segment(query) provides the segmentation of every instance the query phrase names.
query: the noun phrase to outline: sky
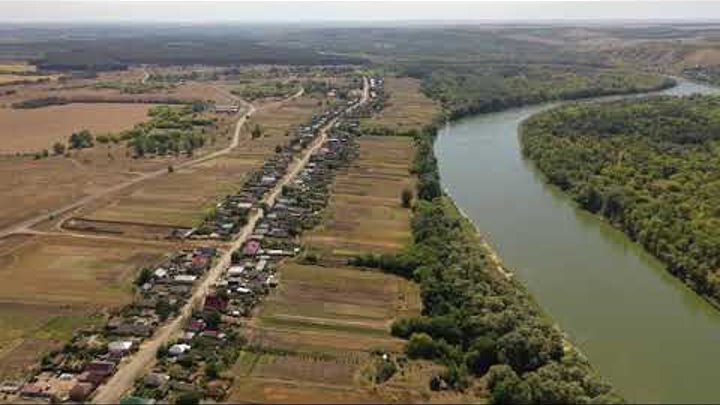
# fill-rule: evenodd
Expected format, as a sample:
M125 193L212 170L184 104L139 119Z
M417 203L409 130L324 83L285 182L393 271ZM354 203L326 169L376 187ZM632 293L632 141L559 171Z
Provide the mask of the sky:
M201 23L220 22L292 22L301 23L343 21L374 22L405 21L530 21L593 20L610 21L631 20L720 21L720 0L621 0L613 1L595 0L561 1L544 0L524 1L505 0L497 1L357 1L188 1L88 0L84 1L0 0L0 21L13 22L49 22L72 23L121 21L126 22L151 22L156 21Z

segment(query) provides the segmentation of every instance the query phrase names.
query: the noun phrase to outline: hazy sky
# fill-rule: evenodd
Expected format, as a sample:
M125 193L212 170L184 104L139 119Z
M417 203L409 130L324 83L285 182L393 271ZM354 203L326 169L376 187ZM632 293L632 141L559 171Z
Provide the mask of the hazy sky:
M720 20L720 0L696 0L686 1L664 0L630 0L608 1L593 0L577 1L499 1L429 2L407 1L377 2L339 1L335 2L275 1L160 1L114 0L60 1L39 1L35 0L15 1L0 0L0 20L18 22L56 21L62 22L117 21L186 21L191 22L237 21L256 22L285 21L301 22L324 21L372 21L417 20L452 21L467 20L599 20Z

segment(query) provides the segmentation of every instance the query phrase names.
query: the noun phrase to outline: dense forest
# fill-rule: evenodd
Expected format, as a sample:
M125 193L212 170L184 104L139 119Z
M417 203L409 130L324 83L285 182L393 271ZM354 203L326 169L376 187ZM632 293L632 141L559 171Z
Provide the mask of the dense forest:
M667 264L670 271L700 293L718 302L720 295L720 97L704 96L692 96L683 98L662 97L597 104L573 104L554 109L530 118L522 127L523 153L534 162L550 181L568 193L585 209L601 215Z
M452 389L464 390L474 383L473 377L481 378L496 404L535 403L573 404L594 402L605 403L620 401L609 385L601 381L588 364L575 350L566 346L562 335L534 302L521 284L495 268L471 223L459 213L450 199L443 195L433 151L434 128L414 133L417 152L413 170L418 177L417 192L418 200L413 209L412 232L414 241L398 255L369 255L355 258L351 264L367 267L375 267L412 279L420 284L424 312L418 317L400 319L392 325L392 334L408 339L407 352L409 357L435 360L448 367L440 379Z
M592 67L573 65L540 65L519 64L515 65L471 66L449 66L438 69L415 66L407 68L407 73L423 80L423 90L430 97L440 101L450 113L450 118L457 118L469 115L498 111L509 108L558 100L569 100L615 94L625 94L657 90L673 86L674 80L653 74L633 72L620 69Z

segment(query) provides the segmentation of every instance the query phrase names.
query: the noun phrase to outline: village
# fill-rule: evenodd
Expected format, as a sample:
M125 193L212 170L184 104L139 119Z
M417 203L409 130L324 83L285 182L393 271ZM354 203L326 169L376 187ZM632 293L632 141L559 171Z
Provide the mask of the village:
M121 403L152 403L156 401L178 401L181 395L223 401L232 382L221 376L221 372L232 365L243 345L242 323L269 292L282 282L275 270L284 259L303 253L297 238L302 232L317 225L327 204L334 173L357 155L358 118L382 108L383 80L377 76L365 80L367 103L362 104L365 97L359 97L334 105L295 130L286 146L276 148L274 155L246 180L239 191L222 200L201 225L182 236L197 243L236 240L252 215L259 215L255 225L238 250L232 252L231 261L200 302L194 303L193 292L217 263L220 250L211 244L180 250L159 265L141 269L135 281L137 294L132 303L112 313L104 325L76 331L74 338L60 350L43 357L36 374L27 382L7 381L0 386L4 399L20 398L45 402L84 402L90 400L98 387L112 377L157 330L178 316L183 306L193 305L192 315L187 320L181 334L160 348L153 370L138 380L132 393L122 398ZM288 177L289 168L311 145L316 145L295 176Z

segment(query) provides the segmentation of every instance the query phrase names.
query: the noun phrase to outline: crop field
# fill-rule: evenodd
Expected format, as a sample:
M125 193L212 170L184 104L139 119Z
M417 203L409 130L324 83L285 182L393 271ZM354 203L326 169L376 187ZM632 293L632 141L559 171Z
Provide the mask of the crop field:
M128 302L131 297L130 285L138 268L160 261L165 252L161 249L137 243L95 240L62 236L41 236L20 234L0 239L0 274L5 281L0 287L0 379L10 378L22 374L37 361L41 354L60 346L70 337L77 328L89 325L98 319L95 315L101 308L114 307Z
M413 153L412 139L405 137L383 137L365 136L360 139L360 156L347 171L338 175L335 182L326 224L306 237L308 243L324 252L342 258L362 252L388 252L402 248L410 237L409 221L410 217L410 210L401 206L400 194L403 189L413 190L413 180L409 171Z
M315 112L319 111L322 99L314 97L303 96L292 100L279 106L272 106L268 108L259 110L253 117L247 128L251 130L255 124L260 125L263 137L277 138L282 137L297 126L309 120Z
M369 119L364 120L363 124L367 125L371 127L376 126L384 127L401 132L416 128L420 128L431 123L432 119L439 113L440 107L432 100L424 95L420 89L420 81L416 79L406 78L387 77L385 81L385 90L390 96L383 111L376 116Z
M0 154L10 154L18 152L36 152L43 149L51 149L52 145L58 141L65 142L72 133L83 129L87 129L94 133L113 132L131 128L134 124L146 120L148 111L151 105L143 104L70 104L33 109L22 109L0 108L0 121L3 125L0 129Z
M162 249L142 243L125 242L57 236L40 236L16 235L0 240L0 273L5 281L0 286L0 302L11 302L37 304L111 306L120 305L129 301L131 297L130 285L138 268L160 261L165 253Z
M254 168L261 166L262 155L249 154L245 156L228 156L204 162L188 168L184 168L160 177L143 182L141 186L119 196L114 196L112 200L93 211L88 212L81 218L97 221L107 221L149 224L190 228L197 225L202 219L207 211L220 199L240 187L245 176Z

